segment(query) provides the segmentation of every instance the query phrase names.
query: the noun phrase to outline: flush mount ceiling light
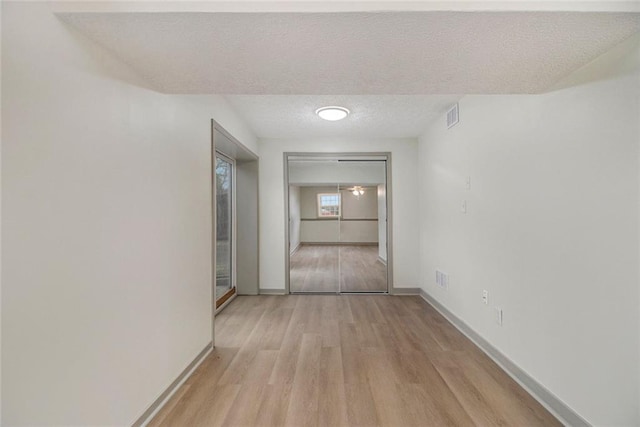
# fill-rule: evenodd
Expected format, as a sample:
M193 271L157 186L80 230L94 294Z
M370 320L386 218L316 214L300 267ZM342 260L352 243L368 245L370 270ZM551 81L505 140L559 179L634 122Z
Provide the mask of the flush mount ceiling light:
M335 106L327 106L317 109L315 112L318 116L325 120L331 121L335 121L342 120L350 114L349 110L343 107Z

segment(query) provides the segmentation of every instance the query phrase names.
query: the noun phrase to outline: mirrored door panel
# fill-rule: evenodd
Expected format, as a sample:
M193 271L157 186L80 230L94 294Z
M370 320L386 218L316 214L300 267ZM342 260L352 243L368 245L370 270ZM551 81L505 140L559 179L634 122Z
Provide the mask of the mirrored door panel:
M331 293L339 293L339 221L341 216L342 202L340 194L334 175L336 164L336 160L312 159L303 159L288 162L289 190L289 248L290 252L289 273L290 292Z
M339 175L350 180L339 184L342 200L342 214L340 224L340 249L339 264L341 292L387 292L386 239L386 166L384 161L341 161L338 166L344 170Z
M290 267L289 276L290 292L327 293L339 293L339 223L342 206L341 196L337 185L330 182L333 178L330 169L334 162L291 161L289 165L289 231Z

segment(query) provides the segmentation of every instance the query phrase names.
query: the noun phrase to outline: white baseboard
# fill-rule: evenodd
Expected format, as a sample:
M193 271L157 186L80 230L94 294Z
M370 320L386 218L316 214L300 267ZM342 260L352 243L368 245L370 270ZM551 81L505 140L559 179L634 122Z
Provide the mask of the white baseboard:
M339 241L337 242L301 242L301 245L312 246L378 246L378 242L355 242Z
M145 427L170 399L179 388L193 373L206 357L213 349L211 341L206 346L169 386L132 425L132 427Z
M445 307L424 290L420 289L419 295L429 304L442 315L461 332L467 337L511 377L518 383L533 397L562 422L565 426L580 427L591 427L591 424L517 365L486 340L462 320Z
M283 289L259 289L259 295L286 295L286 291Z
M301 245L300 241L294 248L290 250L290 256L291 256L296 253L299 249Z
M397 288L396 286L393 290L393 295L399 296L404 295L411 295L415 296L416 295L420 295L421 288Z

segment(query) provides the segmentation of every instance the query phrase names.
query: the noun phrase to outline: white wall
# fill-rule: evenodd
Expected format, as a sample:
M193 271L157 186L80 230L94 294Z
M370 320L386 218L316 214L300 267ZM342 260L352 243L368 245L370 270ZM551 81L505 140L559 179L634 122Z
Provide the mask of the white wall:
M352 191L344 190L341 191L342 205L342 219L377 219L378 215L377 204L377 187L364 187L363 185L364 194L357 196L352 193Z
M338 192L338 184L333 185L308 187L301 187L300 192L300 213L302 219L316 219L318 215L317 202L317 195L321 193L334 193Z
M64 26L51 12L49 3L2 3L2 266L2 369L3 425L130 425L211 340L210 118L215 118L246 145L255 150L255 138L220 97L179 97L160 94L144 88L145 83L105 51Z
M2 389L1 385L2 373L2 344L1 335L2 325L1 321L2 317L0 313L0 424L2 421ZM1 298L2 292L1 290L2 286L2 261L1 263L2 255L2 227L0 223L0 310L1 311L2 302ZM2 176L2 154L1 156L2 148L2 136L1 131L0 132L0 177ZM1 223L2 202L1 189L1 177L0 179L0 222ZM2 6L0 3L0 37L2 33ZM0 75L0 100L2 97L2 85L1 72ZM0 49L0 72L2 69L2 63L1 46ZM0 114L0 130L2 130L2 114ZM1 43L1 36L0 41Z
M301 231L300 238L302 243L337 243L341 242L346 243L365 243L376 244L378 241L377 221L340 221L336 220L304 221L303 219L300 230Z
M2 316L0 312L0 423L2 423L2 366ZM0 311L2 306L2 244L0 243ZM2 200L1 177L0 179L0 242L2 241L2 228L1 224L2 220ZM2 132L0 132L0 178L2 175ZM0 101L2 98L2 80L1 76L2 64L2 56L0 53ZM0 36L2 33L2 6L0 3ZM2 128L2 114L0 114L0 131ZM0 52L1 54L1 47Z
M259 140L260 168L260 204L261 208L260 227L260 261L261 269L260 284L262 289L284 289L285 279L285 242L284 179L283 152L392 152L393 225L394 287L418 287L418 273L415 267L418 260L418 236L415 230L415 225L418 221L418 199L412 190L417 180L417 141L413 139L365 139L331 138L327 139L295 140L263 139Z
M300 237L303 244L316 243L335 243L340 241L340 223L336 220L326 220L313 222L307 221L301 221Z
M564 81L558 91L536 96L467 96L460 101L460 124L447 131L444 117L430 128L419 143L421 253L422 287L549 390L594 425L622 426L639 425L639 353L638 194L639 184L640 54L637 37ZM451 275L448 292L434 285L436 267ZM501 328L494 321L494 306L504 309L504 324ZM485 306L480 299L483 288L489 291L489 306ZM460 213L461 201L467 200L468 213ZM471 175L471 191L465 188L466 177Z
M319 185L323 184L326 185L339 183L343 185L376 185L385 182L386 174L385 163L381 161L365 162L360 161L356 162L318 161L299 161L289 160L289 184L307 185L311 184Z
M289 228L290 250L292 254L298 247L300 243L301 212L300 199L300 187L291 185L289 189Z
M300 209L302 220L300 228L300 240L304 243L316 243L320 242L327 243L335 242L364 243L378 243L378 222L369 220L355 221L352 219L377 219L377 187L364 187L364 194L357 197L347 190L341 190L342 219L351 221L325 220L317 221L317 195L323 193L338 192L338 185L323 187L300 187Z
M339 237L341 242L350 243L362 243L377 244L378 240L377 227L377 221L340 221L340 233Z

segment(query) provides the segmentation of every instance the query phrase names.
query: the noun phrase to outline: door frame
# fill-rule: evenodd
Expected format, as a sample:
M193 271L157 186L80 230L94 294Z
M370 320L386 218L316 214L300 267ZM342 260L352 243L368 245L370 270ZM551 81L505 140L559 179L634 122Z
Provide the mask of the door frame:
M288 162L291 157L305 157L321 159L332 158L338 158L341 160L354 160L369 157L378 157L385 161L386 173L386 202L387 224L386 230L387 242L387 291L379 294L387 294L391 295L395 294L395 290L393 280L393 240L392 191L392 156L391 152L290 152L283 152L283 159L284 178L285 230L285 294L291 294L290 285L290 253L289 218L289 173Z
M209 193L211 197L210 223L211 227L211 258L210 269L211 297L210 301L211 313L211 339L212 345L215 349L215 318L219 310L216 310L216 276L215 272L216 266L216 248L217 244L216 227L217 207L216 198L215 171L216 153L221 152L235 161L235 171L236 175L233 180L237 183L237 175L238 163L246 164L249 162L258 162L259 158L257 154L244 145L214 119L211 119L210 126L210 162ZM259 239L256 234L256 257L259 257ZM256 182L256 192L255 197L257 206L258 192L259 190ZM224 308L233 298L230 298L220 309ZM238 223L237 216L234 214L236 228ZM216 138L216 130L222 137ZM237 264L238 256L236 251L235 262ZM256 294L260 284L256 283ZM234 194L233 199L237 201L237 194ZM255 232L259 235L259 228ZM237 294L237 282L236 284L236 296ZM236 250L238 245L236 240ZM235 275L237 280L237 270ZM259 263L257 267L259 270Z

